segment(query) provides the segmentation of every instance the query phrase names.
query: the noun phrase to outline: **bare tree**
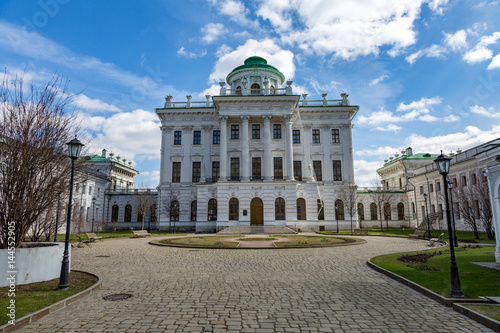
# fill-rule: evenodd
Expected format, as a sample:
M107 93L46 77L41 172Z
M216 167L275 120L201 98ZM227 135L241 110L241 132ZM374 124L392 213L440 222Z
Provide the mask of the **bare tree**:
M144 186L140 186L137 192L137 206L138 214L140 214L141 220L141 230L144 230L144 223L146 214L149 212L151 204L151 192Z
M169 221L169 232L173 231L172 230L172 221L171 216L172 202L177 201L178 199L177 192L170 190L164 190L163 192L162 190L159 200L160 207L159 208L160 215L163 215L168 217ZM174 227L175 229L175 225L174 223Z
M479 228L478 224L476 220L479 216L479 208L475 203L476 200L474 186L466 186L462 184L462 186L457 186L454 189L454 197L458 203L458 209L462 220L470 227L473 232L476 239L479 239Z
M380 228L383 232L383 221L386 220L386 228L388 231L388 223L390 214L390 210L387 212L386 205L392 206L395 197L397 192L393 191L390 189L385 189L381 184L380 180L376 179L374 182L374 187L370 191L370 195L373 201L377 204L378 214L380 221Z
M69 97L65 92L65 83L56 75L43 87L35 87L34 83L27 87L23 86L23 79L18 77L12 79L5 74L0 86L0 180L0 248L7 248L9 244L9 236L14 236L16 248L24 240L28 232L42 219L49 208L53 207L60 193L67 190L71 164L66 152L66 144L78 129L75 123L76 116L74 112L68 112Z
M351 234L353 231L353 216L356 214L357 210L357 187L358 186L353 183L349 183L342 191L340 195L341 199L344 203L347 210L350 216L351 228Z
M479 211L479 216L482 226L487 234L488 239L493 240L495 235L494 236L493 217L493 213L490 200L489 191L488 185L486 180L477 180L477 183L473 185L473 189L475 193L475 198L477 199Z

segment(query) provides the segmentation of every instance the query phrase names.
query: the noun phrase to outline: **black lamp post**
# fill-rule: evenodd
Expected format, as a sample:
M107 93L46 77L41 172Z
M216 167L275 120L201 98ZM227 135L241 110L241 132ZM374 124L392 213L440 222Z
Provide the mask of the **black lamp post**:
M68 207L67 220L66 231L65 244L65 248L63 256L60 278L58 289L67 289L69 286L69 243L71 222L72 200L73 191L74 173L74 161L78 158L82 148L84 145L76 138L67 143L68 147L69 156L72 161L71 173L70 184L70 191Z
M453 235L451 230L452 228L451 217L448 198L448 192L445 187L445 193L446 211L448 231L449 236L450 254L450 262L451 284L451 297L463 297L463 294L461 288L458 269L455 257L453 242ZM444 156L442 152L434 161L440 174L443 176L443 184L447 184L447 181L446 177L449 172L451 158Z
M450 201L451 209L452 223L454 238L454 246L457 247L458 247L458 241L456 232L456 228L454 215L453 204L453 197L452 195L453 183L452 181L448 181L448 187L450 191Z
M429 219L427 208L427 194L425 193L422 195L424 196L425 204L424 208L425 214L426 215L425 218L427 222L428 236L429 240L431 237L431 233Z
M92 199L92 206L93 208L92 221L91 231L93 234L94 230L95 213L95 209L96 199L94 196Z

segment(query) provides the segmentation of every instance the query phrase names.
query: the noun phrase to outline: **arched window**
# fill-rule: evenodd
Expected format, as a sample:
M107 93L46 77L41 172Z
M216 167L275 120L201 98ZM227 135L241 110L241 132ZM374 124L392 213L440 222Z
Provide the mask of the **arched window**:
M229 201L229 220L235 220L235 221L239 220L239 202L237 198L231 198Z
M358 203L357 210L358 216L360 221L361 220L365 220L364 211L364 205L362 203Z
M211 221L217 221L217 203L216 199L210 199L208 203L208 220Z
M372 220L376 220L378 219L377 206L375 203L371 203L370 208L370 219Z
M236 89L235 94L238 95L242 95L242 90L241 86L238 86Z
M404 204L402 203L398 203L397 207L398 215L398 220L404 220Z
M283 198L279 197L275 199L275 220L285 220L286 218L285 205L285 201Z
M343 220L345 219L344 212L344 205L342 200L338 199L335 202L335 208L336 216L336 220Z
M197 200L195 200L191 202L191 208L190 221L197 221Z
M276 92L275 88L272 84L270 87L270 94L274 95Z
M384 217L386 221L387 219L387 221L392 219L391 214L391 205L389 203L385 203L384 208Z
M129 204L128 203L125 207L124 222L131 222L132 210L132 206Z
M317 200L318 212L318 220L324 220L324 202L319 199Z
M297 201L297 220L306 220L306 201L302 198L298 198Z
M260 85L256 83L255 83L251 85L251 95L260 95Z
M112 206L112 215L111 222L118 222L118 218L119 210L118 204L117 206L116 204Z
M156 214L157 208L156 204L152 204L154 205L151 205L150 210L150 222L156 222Z
M173 200L171 203L170 210L170 221L179 221L179 203L177 200Z

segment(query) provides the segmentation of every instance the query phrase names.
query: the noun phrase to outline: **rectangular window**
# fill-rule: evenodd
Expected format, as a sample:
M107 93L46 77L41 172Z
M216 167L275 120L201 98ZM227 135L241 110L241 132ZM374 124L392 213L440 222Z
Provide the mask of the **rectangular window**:
M193 162L192 171L192 182L194 182L195 183L200 181L201 171L201 162Z
M235 140L239 139L239 125L231 125L231 139Z
M201 143L201 131L194 131L193 134L193 144L196 145L200 145Z
M435 213L435 206L433 203L431 206L431 213Z
M181 143L182 131L174 131L174 145L181 145Z
M440 182L437 182L436 185L436 191L439 191L437 192L441 191L441 187Z
M313 142L312 140L313 145L315 142L316 144L320 143L320 130L318 129L313 129L312 132L312 136Z
M430 191L431 193L434 192L434 188L433 184L430 184Z
M283 179L283 168L282 157L274 157L274 179Z
M467 186L467 181L466 176L462 176L462 186Z
M281 131L281 124L273 124L273 138L276 139L280 139L282 138Z
M423 186L420 186L420 194L423 194L424 193Z
M313 161L313 167L315 175L317 181L322 181L322 168L321 161L316 160L318 161Z
M476 174L472 174L472 181L473 185L476 185L477 183L477 178Z
M300 181L302 181L302 170L301 161L293 161L294 174L295 180Z
M261 179L261 158L259 157L253 157L252 160L252 179Z
M214 130L213 133L213 144L220 144L220 130Z
M340 143L340 138L339 129L332 129L332 143Z
M440 219L443 219L443 205L441 204L439 204L439 213Z
M453 187L455 188L459 187L457 186L458 184L457 180L455 177L453 180Z
M252 127L252 139L260 139L260 125L258 124L253 124Z
M240 159L238 158L231 158L231 180L239 180L240 178Z
M218 161L213 161L212 164L212 180L213 182L217 182L220 176L220 162Z
M341 162L340 160L334 160L333 163L333 180L336 181L342 181L342 177Z
M292 132L293 140L293 144L300 144L300 130L293 130Z
M173 162L172 173L172 182L180 182L181 174L181 162Z

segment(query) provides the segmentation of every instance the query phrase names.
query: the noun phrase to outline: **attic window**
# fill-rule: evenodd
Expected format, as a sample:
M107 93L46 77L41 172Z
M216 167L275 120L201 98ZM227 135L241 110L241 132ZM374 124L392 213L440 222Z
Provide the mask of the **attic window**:
M241 87L242 86L238 86L236 89L235 94L237 95L241 95L242 94Z
M251 85L251 94L254 95L260 95L260 85L256 83L255 83Z

